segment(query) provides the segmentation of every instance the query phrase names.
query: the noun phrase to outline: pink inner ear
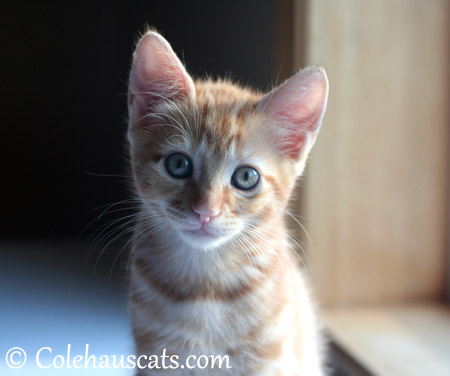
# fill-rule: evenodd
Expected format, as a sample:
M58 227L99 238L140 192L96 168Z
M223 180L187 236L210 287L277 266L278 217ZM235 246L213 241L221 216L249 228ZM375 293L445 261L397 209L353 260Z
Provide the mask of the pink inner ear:
M149 110L157 104L163 101L171 101L184 98L194 94L195 90L192 80L166 40L158 34L154 32L148 32L141 40L134 55L129 87L129 106L135 105L138 113L142 113Z
M299 157L302 150L305 142L307 139L307 135L304 131L304 133L298 135L292 136L288 136L284 137L281 146L281 151L288 157L295 159Z
M328 90L328 83L326 75L323 69L311 67L301 71L264 97L257 108L274 121L281 135L281 150L289 157L294 158L298 158L303 150L306 139L314 140L319 130L326 106Z

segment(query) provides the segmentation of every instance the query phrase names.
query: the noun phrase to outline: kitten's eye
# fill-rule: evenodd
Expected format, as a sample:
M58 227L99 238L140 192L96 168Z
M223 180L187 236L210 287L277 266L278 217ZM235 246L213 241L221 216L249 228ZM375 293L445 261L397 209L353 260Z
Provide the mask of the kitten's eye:
M258 184L260 176L257 170L249 166L242 166L237 169L234 173L231 180L232 184L237 188L243 190L249 190L253 188Z
M166 157L165 163L168 173L174 177L182 179L187 178L192 176L192 163L190 159L184 155L180 153L172 153Z

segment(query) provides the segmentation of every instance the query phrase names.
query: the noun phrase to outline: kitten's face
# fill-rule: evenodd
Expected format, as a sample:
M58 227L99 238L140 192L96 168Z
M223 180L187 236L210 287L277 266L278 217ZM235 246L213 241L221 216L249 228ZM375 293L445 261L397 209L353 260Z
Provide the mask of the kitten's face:
M206 249L215 247L233 239L237 241L259 223L277 215L285 204L297 174L296 163L283 157L269 146L270 132L264 132L264 119L255 109L259 97L224 83L197 84L195 100L176 105L162 103L156 111L161 115L150 120L146 127L147 131L141 132L140 142L134 143L133 164L139 194L147 204L148 215L157 216L158 221L165 224L164 230L175 235L194 246Z
M144 203L145 213L162 233L188 243L194 248L211 249L232 241L241 242L251 230L281 214L297 177L303 169L307 154L313 142L324 110L327 88L325 75L316 69L294 86L288 82L284 84L285 90L278 89L264 97L226 82L193 82L165 40L156 33L148 33L141 41L135 54L130 82L129 108L130 114L129 138L131 143L131 158L137 191ZM295 94L296 103L301 101L301 109L290 104L293 87L312 83L316 90L312 90L313 102L305 104L304 90ZM295 126L289 126L288 122L296 122ZM316 86L315 81L326 84Z

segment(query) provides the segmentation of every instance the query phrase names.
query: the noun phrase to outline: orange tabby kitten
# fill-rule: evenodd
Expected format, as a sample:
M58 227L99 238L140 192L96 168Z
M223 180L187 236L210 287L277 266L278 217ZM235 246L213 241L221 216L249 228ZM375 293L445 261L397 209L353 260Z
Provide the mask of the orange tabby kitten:
M265 96L226 81L192 80L164 37L150 30L141 39L134 54L129 86L129 134L131 161L136 191L141 203L136 229L131 266L131 319L138 354L171 356L165 368L140 370L140 375L285 375L316 376L323 374L318 331L309 295L288 239L283 214L296 179L303 171L307 156L317 136L326 106L328 87L327 77L323 69L314 67L304 69ZM185 365L188 356L227 355L229 367L224 367L189 368ZM190 365L197 364L191 356Z

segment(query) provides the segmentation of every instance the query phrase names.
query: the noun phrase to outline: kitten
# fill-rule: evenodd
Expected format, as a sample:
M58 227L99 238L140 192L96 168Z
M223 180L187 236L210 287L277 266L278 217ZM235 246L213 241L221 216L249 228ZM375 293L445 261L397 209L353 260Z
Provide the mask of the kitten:
M323 69L314 67L304 69L266 95L242 88L225 80L192 80L165 38L150 30L141 38L134 53L128 94L130 155L135 187L141 206L136 225L135 242L132 253L130 302L132 326L138 354L178 356L179 369L140 370L139 375L292 375L309 376L322 375L320 340L309 295L289 242L283 217L285 208L297 177L303 172L307 156L317 136L326 106L328 87L327 77ZM181 368L189 355L228 355L230 368Z

